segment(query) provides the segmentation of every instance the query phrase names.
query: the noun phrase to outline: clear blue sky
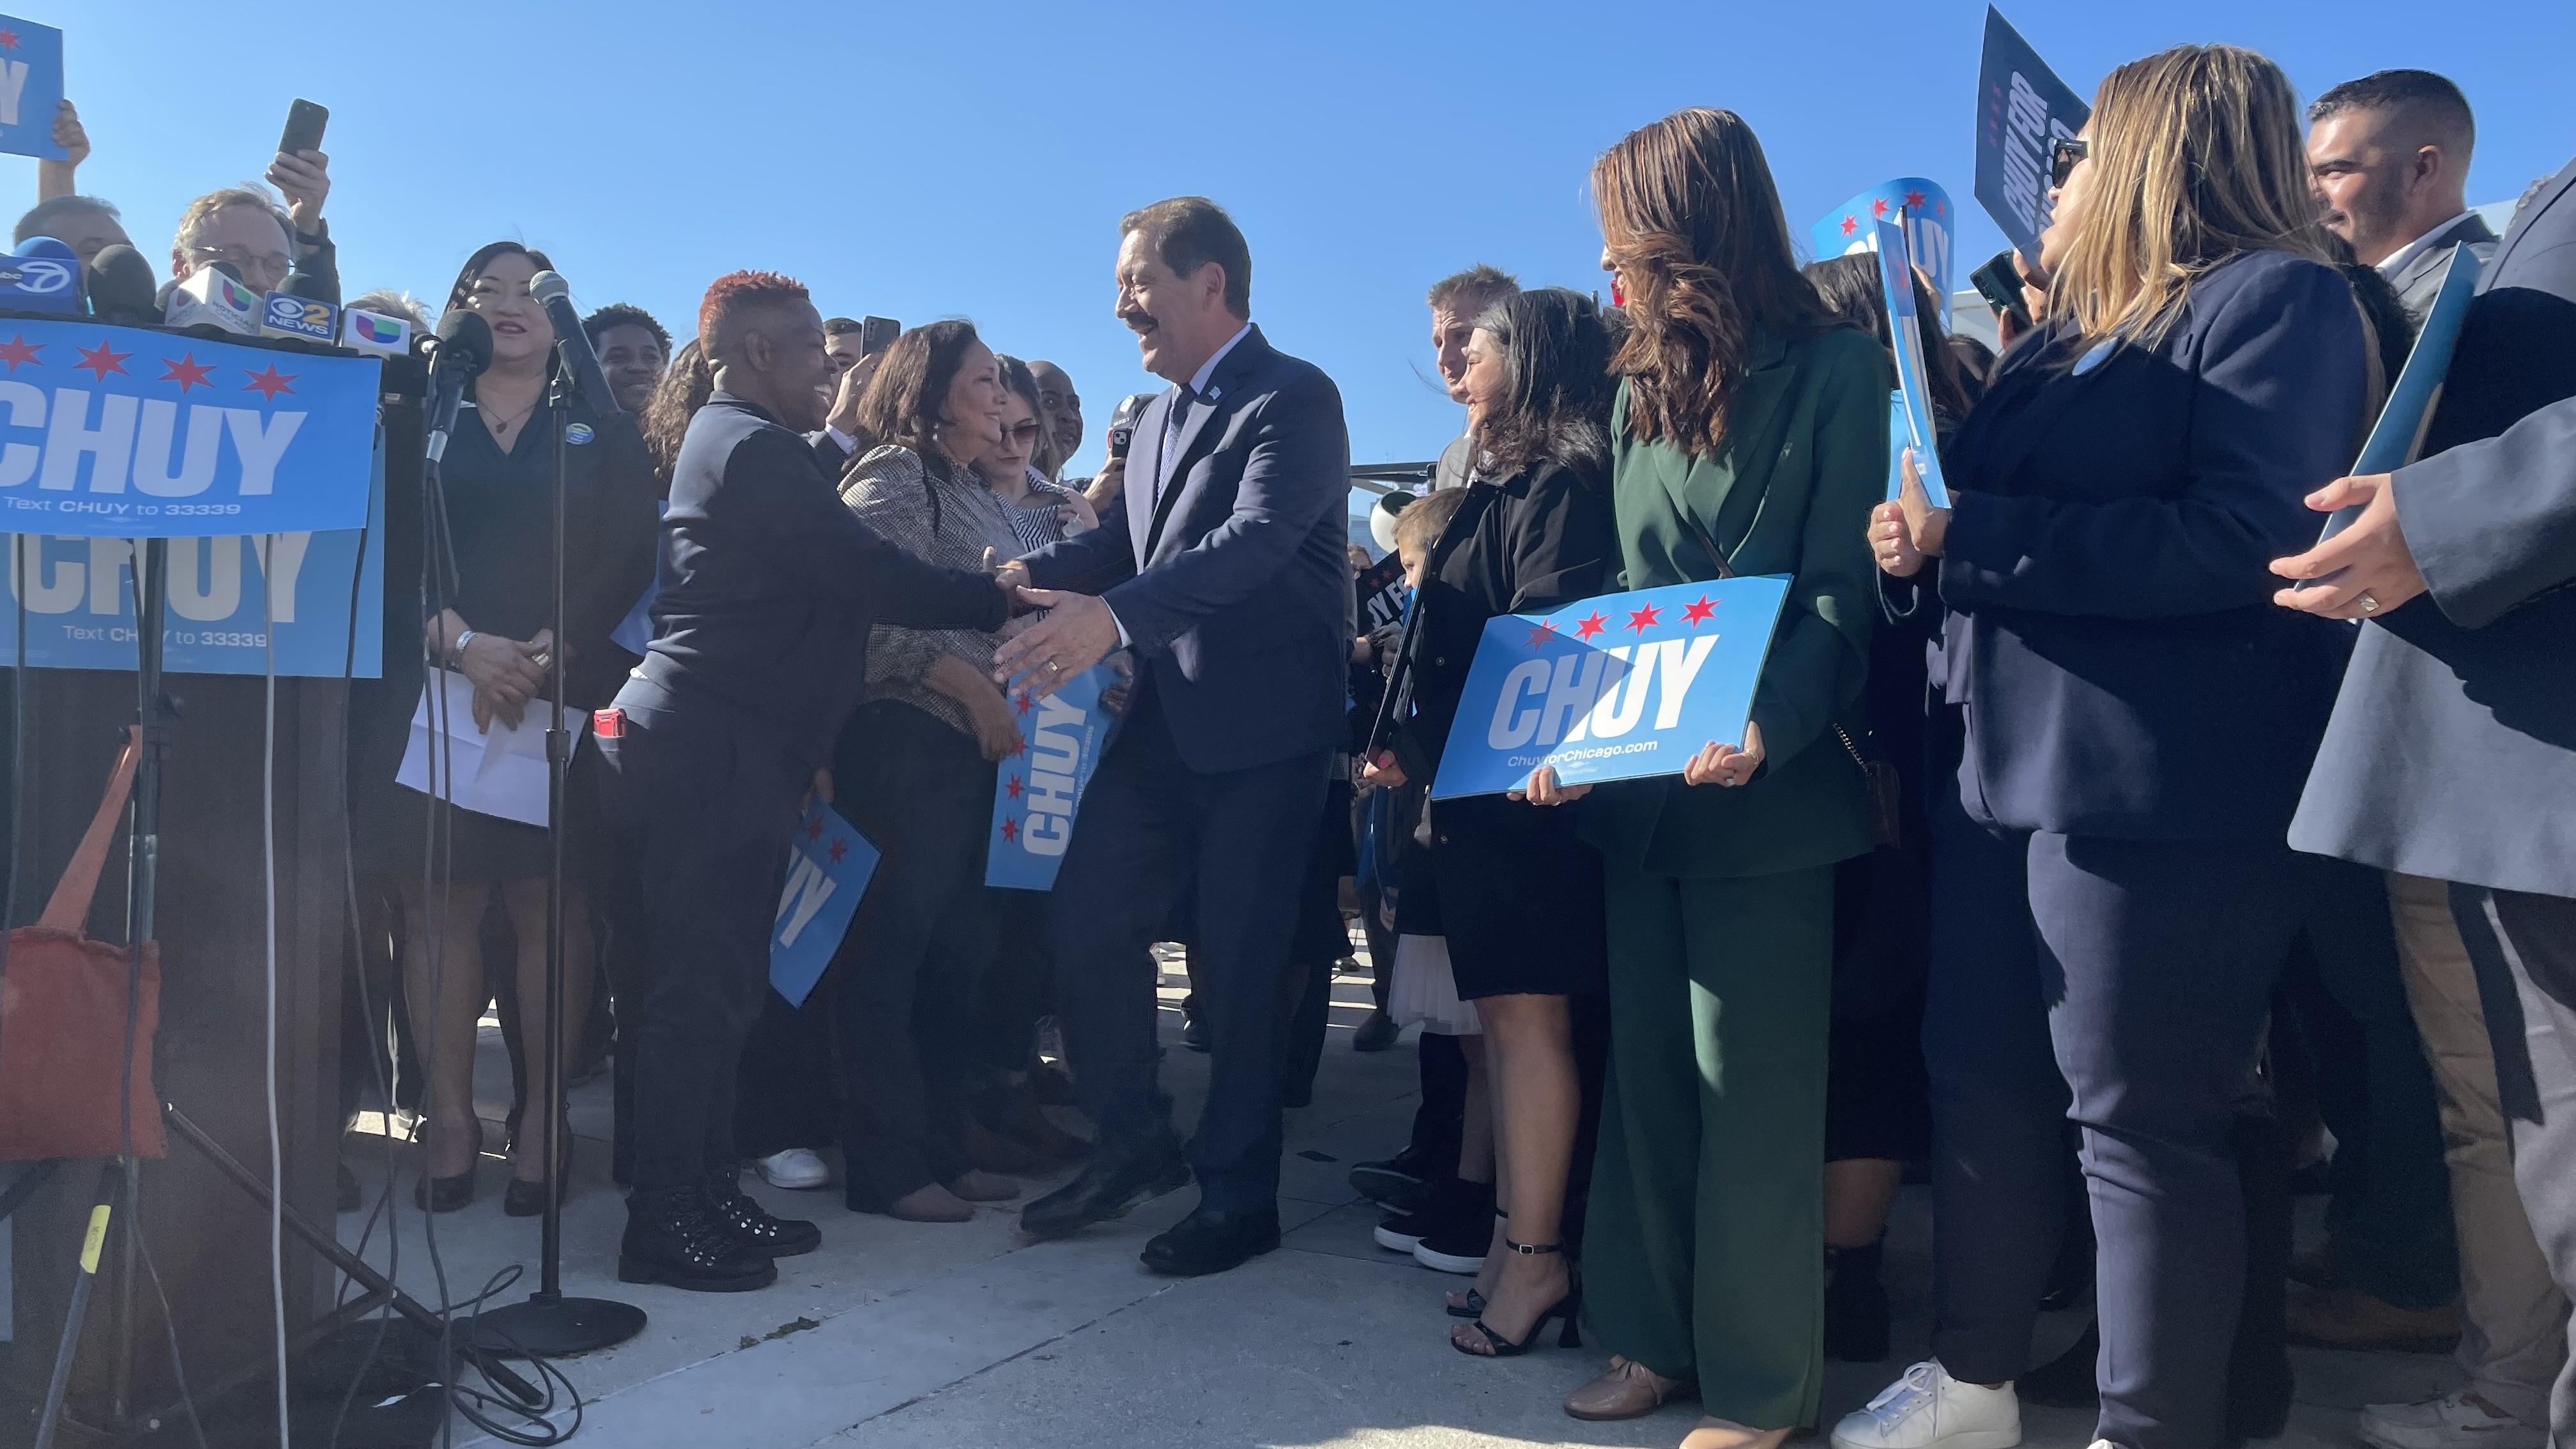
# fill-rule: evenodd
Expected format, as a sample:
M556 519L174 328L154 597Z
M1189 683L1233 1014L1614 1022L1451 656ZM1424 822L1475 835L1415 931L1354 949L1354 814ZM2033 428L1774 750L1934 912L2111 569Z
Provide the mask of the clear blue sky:
M971 317L1000 349L1066 364L1087 401L1086 472L1117 396L1155 387L1110 311L1115 218L1127 207L1175 193L1206 193L1230 208L1252 242L1255 316L1275 343L1324 367L1342 386L1357 461L1430 458L1461 421L1430 377L1424 287L1468 262L1493 261L1533 284L1601 285L1584 177L1592 157L1626 130L1690 103L1736 108L1763 136L1795 229L1874 181L1907 173L1940 179L1970 218L1958 252L1967 265L2003 244L1970 198L1970 146L1983 3L1560 3L1301 0L1269 5L754 3L337 4L214 12L126 0L14 0L17 14L66 28L69 86L97 146L81 188L113 199L158 271L187 197L261 171L295 95L330 106L331 216L350 292L395 285L438 301L467 251L500 236L547 248L585 306L632 300L686 338L705 282L737 266L772 267L804 278L826 313ZM2565 66L2576 53L2576 5L2565 0L2164 3L2016 0L2005 13L2079 92L2118 62L2184 41L2248 44L2281 61L2303 94L2387 65L2432 67L2463 85L2481 121L2470 199L2509 199L2576 152ZM0 157L0 182L32 197L33 161Z

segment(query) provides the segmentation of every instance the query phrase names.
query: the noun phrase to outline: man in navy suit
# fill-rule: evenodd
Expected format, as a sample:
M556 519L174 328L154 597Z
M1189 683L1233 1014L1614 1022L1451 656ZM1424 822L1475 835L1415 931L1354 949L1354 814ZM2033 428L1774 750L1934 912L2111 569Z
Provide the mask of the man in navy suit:
M1223 1270L1277 1246L1283 1045L1300 984L1288 967L1298 891L1321 816L1332 751L1342 737L1351 592L1345 555L1349 449L1338 390L1317 368L1273 350L1249 321L1250 257L1240 231L1212 201L1178 197L1126 215L1117 265L1117 316L1137 334L1146 369L1175 384L1138 418L1125 486L1099 527L1014 562L1026 601L1054 612L998 652L997 677L1043 695L1124 644L1140 657L1129 714L1090 786L1056 886L1051 934L1074 1068L1101 1131L1101 1150L1077 1180L1025 1209L1021 1227L1038 1237L1066 1234L1198 1178L1201 1200L1190 1217L1146 1245L1144 1263L1179 1277ZM1157 1082L1156 981L1150 950L1188 890L1199 1013L1212 1035L1209 1095L1186 1161Z
M2358 521L2332 540L2274 566L2283 577L2322 583L2275 596L2283 606L2365 623L2289 837L2292 846L2446 884L2449 904L2474 969L2494 1056L2493 1085L2511 1136L2513 1176L2532 1231L2562 1292L2576 1291L2576 586L2576 312L2576 162L2528 195L2480 282L2419 461L2390 474L2340 479L2308 500L2322 512L2361 504ZM2560 1367L2549 1408L2553 1442L2576 1445L2576 1368ZM2554 1325L2562 1340L2568 1327L2562 1302Z

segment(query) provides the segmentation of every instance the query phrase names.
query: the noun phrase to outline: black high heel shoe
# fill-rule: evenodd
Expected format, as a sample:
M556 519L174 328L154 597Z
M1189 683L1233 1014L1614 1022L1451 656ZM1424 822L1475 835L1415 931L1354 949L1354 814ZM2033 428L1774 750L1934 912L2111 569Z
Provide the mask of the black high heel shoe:
M479 1163L483 1145L482 1123L475 1122L475 1157L464 1173L448 1177L433 1177L424 1172L415 1185L414 1201L417 1208L424 1212L444 1213L460 1210L471 1204L476 1194L475 1163ZM418 1139L426 1149L427 1130L425 1122L419 1130Z
M1455 1302L1446 1302L1444 1294L1444 1310L1448 1317L1464 1320L1479 1319L1488 1304L1480 1291L1471 1287ZM1498 1208L1494 1215L1498 1222L1508 1222L1508 1213ZM1510 1242L1506 1233L1505 1242Z
M515 1217L532 1217L543 1214L546 1201L546 1182L521 1180L514 1177L507 1182L503 1204L504 1215ZM562 1163L558 1178L568 1198L570 1187L575 1144L568 1136L563 1143Z
M1581 1347L1578 1319L1580 1307L1580 1285L1570 1285L1566 1294L1539 1314L1521 1340L1515 1342L1502 1338L1478 1316L1470 1326L1484 1341L1486 1351L1481 1353L1452 1340L1452 1347L1467 1356L1498 1358L1518 1356L1530 1351L1551 1319L1563 1319L1557 1346L1570 1349ZM1562 1253L1562 1244L1521 1244L1505 1239L1505 1247L1514 1253L1531 1256Z

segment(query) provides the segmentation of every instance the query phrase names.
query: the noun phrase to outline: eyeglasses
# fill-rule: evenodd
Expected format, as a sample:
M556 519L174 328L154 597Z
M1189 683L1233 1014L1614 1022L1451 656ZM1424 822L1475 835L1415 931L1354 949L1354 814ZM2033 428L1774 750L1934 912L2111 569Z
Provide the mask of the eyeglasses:
M245 273L259 268L267 275L284 277L291 269L291 258L281 253L255 251L233 246L213 247L197 245L186 248L198 265L207 265L217 261L227 261Z
M2066 137L2056 140L2052 149L2051 172L2051 186L2062 189L2068 182L2075 167L2089 157L2089 143L2082 138Z
M1006 439L1015 443L1033 443L1041 433L1041 424L1032 421L1005 428L1002 433Z

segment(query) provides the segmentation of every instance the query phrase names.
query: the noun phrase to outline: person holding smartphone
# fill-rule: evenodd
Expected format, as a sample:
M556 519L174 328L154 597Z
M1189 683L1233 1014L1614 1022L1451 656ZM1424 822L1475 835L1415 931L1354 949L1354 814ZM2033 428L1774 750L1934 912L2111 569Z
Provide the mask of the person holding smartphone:
M341 291L335 249L322 210L330 190L329 157L318 148L327 111L300 100L293 109L278 152L263 177L283 198L283 206L265 192L248 186L218 189L194 199L184 211L171 248L170 273L172 288L202 267L221 261L232 263L245 287L260 293L284 290L291 275L311 279L303 290L306 297L339 305Z

